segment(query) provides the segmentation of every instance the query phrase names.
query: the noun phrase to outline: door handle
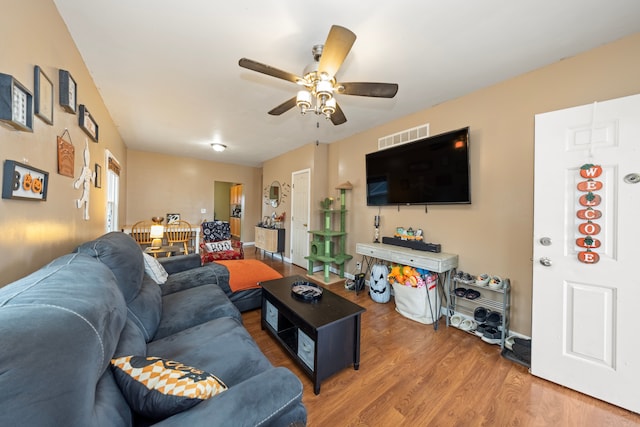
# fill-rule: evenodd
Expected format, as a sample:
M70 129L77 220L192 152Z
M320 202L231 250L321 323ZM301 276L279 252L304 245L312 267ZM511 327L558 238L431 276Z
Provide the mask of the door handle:
M539 261L543 266L548 267L552 266L552 260L547 257L541 257Z
M302 225L305 227L307 227L309 225L305 223L305 224Z

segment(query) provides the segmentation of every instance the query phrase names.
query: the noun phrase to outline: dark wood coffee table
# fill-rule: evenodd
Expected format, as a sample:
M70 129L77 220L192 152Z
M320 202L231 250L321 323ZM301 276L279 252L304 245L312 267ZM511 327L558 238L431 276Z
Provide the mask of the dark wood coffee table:
M325 288L321 299L316 302L304 302L291 296L291 285L297 281L309 281L301 276L293 276L262 282L262 303L261 326L274 336L275 338L313 381L315 394L319 394L321 381L340 370L352 365L355 370L359 370L360 350L360 334L361 314L366 310Z

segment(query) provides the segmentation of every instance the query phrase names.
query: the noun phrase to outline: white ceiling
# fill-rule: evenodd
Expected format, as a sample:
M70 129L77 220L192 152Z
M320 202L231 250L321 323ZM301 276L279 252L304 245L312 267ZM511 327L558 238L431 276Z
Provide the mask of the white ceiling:
M487 86L640 31L640 1L636 0L446 0L402 0L379 2L328 0L321 1L211 0L54 0L128 148L259 167L264 161L311 142L330 143ZM270 116L266 112L295 95L297 85L241 68L237 62L243 56L298 75L312 59L311 46L323 43L332 24L348 27L358 38L337 76L338 81L366 81L399 83L399 91L394 100L341 95L336 96L348 120L338 127L315 115L301 116L295 108L280 116ZM229 146L224 153L214 153L209 144L216 140Z

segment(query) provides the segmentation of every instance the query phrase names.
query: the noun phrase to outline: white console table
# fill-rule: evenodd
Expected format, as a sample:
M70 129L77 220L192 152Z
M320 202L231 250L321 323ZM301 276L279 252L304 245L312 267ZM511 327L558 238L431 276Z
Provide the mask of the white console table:
M376 259L399 264L425 269L438 274L438 281L442 288L445 299L447 299L451 283L451 273L453 269L457 268L458 262L458 254L436 253L411 249L398 246L381 243L356 243L356 253L362 255L364 264L366 264L365 273L370 272L371 265ZM438 321L434 322L434 329L437 329ZM436 291L436 307L439 307L437 302L438 294ZM445 304L448 308L448 299Z

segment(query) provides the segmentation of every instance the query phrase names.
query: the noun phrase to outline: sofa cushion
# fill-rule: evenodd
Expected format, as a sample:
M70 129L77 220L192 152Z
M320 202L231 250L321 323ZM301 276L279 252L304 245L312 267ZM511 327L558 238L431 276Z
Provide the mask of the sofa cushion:
M75 252L81 253L92 256L104 264L108 266L115 276L119 287L127 303L133 299L139 292L144 274L144 263L141 249L134 239L122 232L110 232L95 240L84 243L75 249Z
M157 259L148 254L143 253L143 257L145 266L145 272L155 283L160 284L164 284L168 278L168 274L167 272Z
M241 314L217 285L204 285L174 293L163 297L161 322L153 339L155 340L166 337L204 322L222 317L232 317L241 322Z
M162 419L192 407L204 400L209 398L226 390L226 385L212 374L174 361L150 356L125 356L111 360L115 378L131 408L139 414L152 419Z
M131 414L111 375L109 364L126 320L126 306L113 274L106 266L85 255L71 254L59 258L34 273L0 289L0 335L1 339L0 364L0 388L3 392L0 425L125 425Z
M239 320L228 317L222 317L189 328L162 339L148 343L147 353L172 360L178 360L184 363L212 373L221 378L231 391L234 386L260 373L273 367L261 350Z
M142 332L146 342L150 341L156 333L160 322L162 310L161 288L146 275L143 279L140 291L127 305L128 311L128 317L139 327Z
M221 265L215 264L208 264L203 266L189 269L171 274L165 283L161 287L162 294L166 295L204 284L215 284L221 287L228 287L229 274L227 268Z

